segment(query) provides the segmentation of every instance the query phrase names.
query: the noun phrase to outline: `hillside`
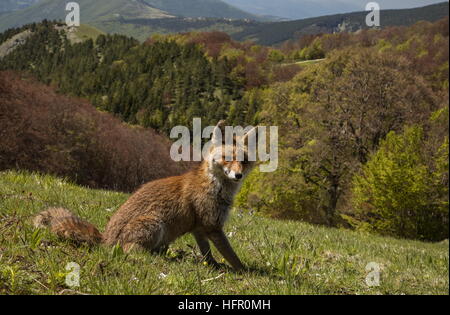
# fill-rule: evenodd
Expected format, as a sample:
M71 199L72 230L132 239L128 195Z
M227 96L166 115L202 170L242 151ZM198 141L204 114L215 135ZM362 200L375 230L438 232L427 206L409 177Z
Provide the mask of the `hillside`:
M348 31L352 32L367 28L365 21L368 12L354 12L350 13L311 18L300 20L251 25L241 32L233 34L233 38L240 41L247 40L251 40L263 45L275 45L291 39L296 39L303 35L326 33L332 33L344 31ZM384 28L391 26L408 26L422 20L433 22L443 18L449 15L449 5L447 1L442 3L418 8L395 10L381 10L381 27Z
M237 253L252 271L244 274L236 274L222 270L215 270L200 264L201 257L192 237L188 235L180 239L171 246L167 254L158 256L145 253L124 254L119 248L100 247L91 249L76 246L58 239L45 230L34 230L30 224L31 217L45 207L54 206L64 206L97 225L103 230L108 219L129 196L123 194L82 188L57 178L21 172L1 172L0 177L0 268L0 294L230 294L449 294L449 256L448 241L434 244L380 237L335 229L323 228L303 223L265 219L245 212L234 212L226 230ZM71 289L64 283L67 272L64 266L73 261L81 266L80 287ZM365 282L368 272L365 268L372 261L380 267L380 286L369 287Z
M25 43L1 60L0 69L9 70L29 70L43 82L57 87L60 92L87 98L98 108L115 114L127 122L157 129L168 134L175 125L191 125L193 116L208 113L202 117L205 124L214 124L225 116L231 104L235 104L240 98L242 82L238 82L229 75L231 64L226 60L210 60L200 48L193 43L188 45L179 44L174 41L163 40L152 45L139 43L136 40L117 35L99 36L95 42L89 41L78 44L72 44L64 40L62 26L51 23L34 25L35 32L27 38ZM2 35L9 39L5 43L16 42L6 34L0 34L0 54L2 46ZM19 29L12 32L21 32L26 30Z
M74 28L71 28L68 32L68 39L73 43L79 43L89 39L91 39L95 41L98 36L103 34L105 33L99 30L94 27L84 24L83 24L78 27Z
M165 35L189 32L206 32L217 31L224 32L231 35L237 34L245 31L248 27L261 25L261 22L250 20L233 20L222 18L186 18L178 17L176 18L154 19L121 19L120 21L112 22L105 22L98 26L104 29L111 29L110 33L114 32L133 37L141 41L145 41L150 37L154 35Z
M121 21L128 19L150 19L173 18L176 16L197 17L229 18L238 19L257 19L258 17L244 12L218 0L172 0L168 1L150 0L97 0L95 1L85 0L78 1L80 6L82 23L90 24L106 32L113 32L126 33L127 29L121 26ZM24 9L8 13L0 22L0 31L13 27L17 27L34 22L38 22L44 19L64 21L67 14L65 8L67 1L63 0L42 0L35 4ZM142 30L136 30L132 33L137 37Z
M224 32L231 35L239 33L245 30L250 25L262 25L259 21L245 19L245 20L222 18L197 18L176 17L172 18L153 19L139 18L117 18L98 22L95 21L88 23L109 34L119 34L135 38L142 42L155 35L165 35L189 32L202 32L217 31Z
M168 1L156 0L115 0L111 1L103 0L92 1L88 0L79 0L82 9L81 22L93 26L106 33L116 33L131 36L143 42L153 34L167 34L192 31L222 31L232 35L234 39L241 41L251 40L264 45L275 45L291 39L295 39L305 34L331 33L345 31L356 31L365 27L365 17L368 12L357 12L317 17L293 21L275 22L267 22L267 18L261 16L249 14L218 0L172 0ZM0 22L0 32L12 27L16 27L45 19L56 19L65 20L65 0L42 0L37 4L22 10L4 14ZM420 20L435 21L448 15L448 2L414 9L392 10L382 10L382 27L401 25L411 25Z
M367 2L359 0L282 0L278 1L268 0L223 0L228 3L251 13L261 15L269 15L287 18L294 20L321 16L333 14L363 11ZM382 0L377 1L382 9L402 9L418 7L442 2L442 0L404 0L400 1Z
M94 1L86 0L79 0L81 21L84 23L97 22L122 17L159 18L173 16L163 11L150 6L141 1L131 0L98 0ZM0 23L0 31L10 28L15 27L34 22L38 22L44 19L65 21L65 18L68 12L65 10L67 1L63 0L41 0L36 4L25 9L10 13L4 17Z
M39 0L2 0L0 3L0 12L5 12L23 9L38 2Z
M235 20L208 18L172 18L154 19L124 18L119 20L107 21L99 23L93 22L97 27L107 32L114 32L132 36L142 41L154 34L167 34L194 31L220 31L228 33L237 41L244 41L249 40L261 45L278 45L288 40L297 39L303 35L342 32L355 32L361 29L367 29L365 22L366 12L354 12L350 13L322 16L293 21L271 22L264 22L253 20ZM448 2L412 9L381 10L381 28L393 26L408 26L422 20L433 22L448 16L449 9Z
M261 17L246 12L230 5L220 0L145 0L143 1L154 7L174 15L186 17L203 17L218 18L241 19L260 19Z
M255 14L277 16L283 18L294 19L302 19L312 17L323 16L329 14L352 12L361 10L363 6L350 3L348 1L324 0L283 0L279 1L267 0L223 0L226 2L234 6Z

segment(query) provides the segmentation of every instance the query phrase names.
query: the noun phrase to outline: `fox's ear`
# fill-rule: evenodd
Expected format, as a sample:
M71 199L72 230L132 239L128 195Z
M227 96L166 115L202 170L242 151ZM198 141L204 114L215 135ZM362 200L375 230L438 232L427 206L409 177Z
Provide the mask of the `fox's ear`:
M224 120L220 120L216 126L213 131L212 142L214 145L215 146L220 146L223 144L224 138L223 136L224 132L225 122Z
M255 142L253 143L256 145L258 141L258 127L255 127L253 128L245 134L244 139L244 143L247 148L249 144L249 140L253 140L253 138ZM251 144L253 144L252 142Z

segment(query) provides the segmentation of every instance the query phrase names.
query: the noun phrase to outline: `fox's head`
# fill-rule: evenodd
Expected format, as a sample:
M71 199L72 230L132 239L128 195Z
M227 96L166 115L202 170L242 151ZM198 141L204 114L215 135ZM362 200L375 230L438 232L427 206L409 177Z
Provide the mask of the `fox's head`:
M231 143L227 143L224 128L224 123L222 120L214 129L211 141L210 153L208 161L210 171L215 175L237 183L243 180L250 172L256 164L255 158L250 153L255 150L255 145L257 141L257 126L239 136L233 135Z

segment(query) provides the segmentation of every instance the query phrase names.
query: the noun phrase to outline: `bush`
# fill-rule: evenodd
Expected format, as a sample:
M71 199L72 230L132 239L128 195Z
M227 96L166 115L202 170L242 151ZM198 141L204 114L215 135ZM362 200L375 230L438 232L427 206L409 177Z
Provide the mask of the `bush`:
M425 140L423 129L419 127L408 127L403 134L390 133L382 143L379 150L374 154L363 168L362 174L355 176L353 190L353 200L356 211L360 214L360 218L364 223L360 225L360 228L384 234L408 238L433 241L438 241L448 238L448 184L442 183L442 178L448 178L448 137L434 154L432 164L426 162L429 157L424 156Z
M326 224L324 213L320 210L320 201L318 189L307 184L299 173L291 173L290 169L281 164L276 173L262 173L257 170L253 171L246 180L240 192L236 197L235 206L242 209L249 209L275 219L289 219L300 220L316 224Z
M13 169L24 169L62 176L80 184L92 187L128 191L132 191L145 182L160 178L179 174L187 169L187 165L176 163L170 159L170 141L153 130L128 126L109 114L99 112L90 104L83 100L57 95L51 88L24 78L12 72L0 72L0 170Z

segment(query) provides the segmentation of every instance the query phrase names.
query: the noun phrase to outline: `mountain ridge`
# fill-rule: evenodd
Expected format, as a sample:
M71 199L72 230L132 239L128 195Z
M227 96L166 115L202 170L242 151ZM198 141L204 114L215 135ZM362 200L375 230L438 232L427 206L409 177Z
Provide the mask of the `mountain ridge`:
M199 17L222 18L245 19L262 19L259 16L246 12L227 3L221 0L188 0L190 1L182 0L140 0L151 6L177 16L194 18Z
M234 40L244 41L248 40L264 45L276 45L288 40L295 39L303 35L348 31L352 32L367 28L365 24L366 11L322 16L312 18L289 21L267 22L250 19L240 19L209 17L182 17L177 15L180 11L172 13L167 11L172 11L170 5L181 3L185 0L170 0L169 2L160 0L96 0L95 5L89 0L79 0L82 8L81 23L90 25L104 32L121 34L133 37L142 41L155 34L166 34L196 31L222 31L232 36ZM65 20L65 0L41 0L39 3L28 8L10 13L1 13L0 32L10 28L33 22L38 22L44 19ZM422 20L433 22L448 15L448 2L441 3L412 9L381 10L381 27L392 26L407 26ZM189 3L220 3L224 2L218 0L193 0ZM178 9L183 11L184 7Z
M234 40L243 41L249 40L262 45L271 46L281 44L286 41L296 39L303 35L340 32L344 31L353 32L368 28L365 23L366 11L359 11L350 13L330 15L291 21L268 22L216 19L188 19L184 18L166 19L125 19L121 21L123 27L139 29L138 39L143 40L156 33L161 33L165 34L185 32L218 30L228 33ZM447 16L449 5L447 2L416 8L409 9L381 10L381 28L392 26L409 26L421 20L425 21L434 22ZM134 36L131 32L125 35Z
M219 0L189 0L189 6L185 0L171 0L167 1L155 0L78 0L81 10L80 14L81 22L85 24L91 24L97 27L104 21L112 21L122 18L143 18L147 19L170 18L180 17L184 11L184 17L197 17L210 16L214 18L249 19L264 19L262 18L245 12ZM68 13L65 9L67 0L40 0L39 2L20 10L4 13L0 22L0 32L10 28L17 27L34 22L38 22L44 19L53 20L60 20L64 21Z
M365 2L358 0L283 0L279 1L267 0L222 0L225 2L251 13L261 15L271 15L293 20L329 15L363 11L366 5L369 1ZM406 9L425 6L435 4L443 0L399 0L395 1L387 0L376 0L382 10L399 9Z
M361 11L342 14L328 15L319 17L290 21L276 22L250 26L241 32L233 34L233 38L240 41L247 40L251 40L263 45L273 45L280 44L288 40L294 39L307 34L331 33L343 31L348 31L352 32L368 28L365 21L368 11ZM449 2L443 2L422 7L407 9L380 10L381 22L381 28L392 26L409 26L421 20L432 22L436 21L449 15Z
M3 0L0 4L0 13L13 11L23 9L40 1L40 0Z
M152 7L147 4L133 0L98 0L94 2L87 0L78 0L81 9L80 16L82 23L88 23L111 18L115 16L126 16L133 17L138 16L148 18L164 17L169 18L173 16L163 11ZM19 26L33 22L38 22L44 19L53 20L60 20L64 21L67 14L65 0L41 0L40 2L25 9L9 13L5 15L0 23L0 31L10 28ZM100 2L104 5L99 5Z
M362 6L351 5L342 1L328 1L328 3L324 3L319 1L309 0L296 1L294 0L274 1L270 0L253 0L249 1L237 0L223 0L226 2L236 7L255 14L264 15L268 14L291 20L295 20L313 17L322 16L329 14L336 14L362 10Z

